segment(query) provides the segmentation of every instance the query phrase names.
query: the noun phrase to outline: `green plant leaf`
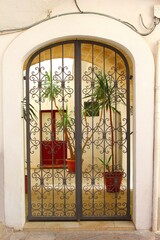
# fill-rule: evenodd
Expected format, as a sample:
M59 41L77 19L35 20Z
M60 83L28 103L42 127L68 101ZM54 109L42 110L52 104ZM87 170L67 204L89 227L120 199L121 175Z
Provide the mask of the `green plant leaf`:
M109 165L112 158L112 155L110 155L110 156L107 161L108 162L106 162L100 158L98 158L99 160L102 164L103 165L104 165L107 171L110 171L110 166Z
M53 81L52 80L52 75L50 71L50 73L46 72L45 77L45 81L43 83L43 89L44 89L42 93L42 98L47 98L52 101L53 100L57 99L56 98L62 91L61 87Z
M32 104L30 102L29 104L29 119L32 120L37 120L38 118L35 112L36 112L36 110ZM26 97L24 97L22 102L23 106L23 115L25 122L27 119L27 111L26 108L27 110L26 106L27 108L26 103Z

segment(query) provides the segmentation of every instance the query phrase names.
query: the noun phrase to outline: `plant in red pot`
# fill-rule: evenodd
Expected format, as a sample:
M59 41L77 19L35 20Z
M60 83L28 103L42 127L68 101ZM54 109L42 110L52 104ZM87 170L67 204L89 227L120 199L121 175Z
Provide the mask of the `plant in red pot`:
M75 126L74 121L74 112L68 110L68 105L66 105L66 109L65 112L60 110L59 111L61 117L58 122L57 120L56 127L59 132L64 132L66 142L68 147L70 158L67 158L66 160L68 169L70 173L75 173L76 171L76 155L75 150L74 127ZM84 140L82 144L82 149L81 153L82 157L84 152L85 153L87 147L89 147L89 145L88 145L92 138L94 134L97 130L101 122L102 118L101 117L98 124L97 124L92 132L89 132L89 125L87 121L87 111L91 110L90 109L89 107L84 109L83 108L82 117L83 123L86 129L87 135L86 133L86 137ZM83 157L81 161L83 164Z
M53 108L54 108L58 111L59 115L59 117L55 124L56 134L59 135L63 136L63 138L67 144L67 159L64 160L67 164L68 171L71 173L75 173L76 171L75 140L75 122L74 111L70 108L72 107L68 104L68 101L65 102L62 108L62 104L59 104L63 101L57 98L62 98L63 94L63 90L61 86L61 82L57 82L56 78L54 79L51 73L47 72L46 71L45 78L43 85L44 87L42 96L44 99L48 99L53 102ZM87 143L85 142L83 147L82 148L82 154L84 151L85 146L86 148Z
M70 173L75 173L76 169L75 158L75 149L74 132L74 123L73 112L68 110L68 105L66 105L66 108L65 113L63 110L59 109L59 111L61 118L57 121L56 126L57 130L60 132L64 131L65 139L66 140L70 156L70 158L66 159L68 169Z
M124 173L122 170L117 167L116 166L116 170L113 169L112 166L109 166L112 156L111 155L106 163L105 162L105 161L99 158L98 158L100 161L105 167L106 171L103 173L105 182L106 190L106 191L111 193L118 192L120 191L121 183L122 185L122 180Z
M120 186L122 181L123 173L121 166L117 165L115 159L115 144L117 141L115 133L116 129L114 125L116 117L121 115L120 111L118 109L118 105L122 105L120 104L126 105L126 95L125 97L126 92L121 88L118 88L118 81L109 75L104 74L100 72L96 75L97 81L96 79L95 87L93 92L90 96L97 104L100 114L101 117L103 112L104 113L108 120L107 126L108 128L107 133L109 136L108 138L110 149L108 153L110 155L107 161L106 157L107 158L104 153L103 159L99 158L100 162L105 165L104 177L105 179L107 192L117 192L120 190ZM102 117L100 121L103 121Z

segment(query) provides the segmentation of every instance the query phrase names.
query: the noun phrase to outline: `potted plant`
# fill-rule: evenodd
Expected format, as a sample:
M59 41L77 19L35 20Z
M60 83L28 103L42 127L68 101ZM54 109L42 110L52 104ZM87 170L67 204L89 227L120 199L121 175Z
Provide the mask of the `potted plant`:
M100 123L102 120L102 112L108 112L110 125L109 127L110 129L110 142L111 154L108 159L109 160L98 158L100 161L105 167L104 176L105 180L106 188L108 192L117 192L120 190L120 186L122 181L123 172L120 166L116 165L115 163L114 144L115 146L114 131L113 118L113 114L120 114L120 113L115 106L116 106L116 102L119 103L125 104L125 93L119 89L118 89L117 85L117 81L116 81L109 76L111 75L102 74L102 72L99 72L96 76L95 87L93 93L89 96L87 97L91 97L94 102L98 103L97 106L100 112Z
M70 157L67 159L66 159L68 170L69 168L69 172L75 173L75 152L74 135L74 118L72 116L72 112L68 110L68 105L66 105L66 107L65 111L60 109L59 108L60 119L58 120L56 124L56 128L58 131L59 132L64 131L65 141L67 142L68 150L69 148Z
M74 111L69 111L68 109L68 105L66 105L66 107L65 111L60 109L59 108L60 118L58 122L57 120L56 127L59 132L63 131L65 136L65 140L66 140L68 146L69 152L70 157L66 159L67 165L69 172L74 173L75 173L76 169L76 163L75 159L76 159L74 133ZM88 117L87 111L88 113L91 109L87 106L82 112L82 117L83 123L86 129L86 137L83 142L82 147L82 163L83 161L83 155L85 152L85 150L88 146L89 148L88 144L90 141L92 137L100 125L102 120L102 116L101 115L98 123L92 132L89 131L89 125L87 121L87 115Z
M66 159L67 165L69 172L75 173L75 152L74 125L74 111L68 109L68 105L66 103L66 109L61 109L57 103L57 100L58 96L62 96L62 88L52 81L52 76L50 73L46 72L45 76L45 80L43 84L44 88L43 89L42 97L44 98L48 98L49 100L53 101L55 107L58 111L60 116L59 120L56 123L56 129L58 133L63 132L64 134L65 141L67 142L67 146L69 151L69 155L70 155L68 159ZM83 143L82 150L82 155L84 153L88 143L91 139L94 133L97 129L100 123L98 124L92 133L89 133L88 129L87 116L86 112L89 111L89 107L86 108L82 110L82 116L85 126L86 126L87 136ZM82 161L83 163L83 158Z
M108 192L114 193L115 192L119 192L120 190L121 185L122 181L122 180L124 173L120 167L120 170L117 166L116 170L112 170L112 166L109 165L112 157L111 155L107 161L106 163L104 159L98 158L101 163L105 166L105 170L103 174L105 182L106 190Z
M65 136L65 140L66 140L68 146L69 152L70 157L66 159L67 165L69 172L74 173L75 173L76 169L76 163L75 159L76 159L74 134L74 111L69 111L68 109L68 105L66 105L66 107L65 111L60 109L59 112L61 117L60 118L58 122L57 120L56 127L59 132L63 131ZM82 145L82 155L83 157L83 153L84 153L88 143L91 139L94 133L98 127L98 124L95 128L93 132L89 134L88 131L88 124L86 116L86 111L87 113L88 109L83 109L82 114L82 119L83 117L84 124L86 127L87 135ZM83 162L83 158L82 157L82 162Z
M56 83L52 81L52 74L47 72L46 72L45 76L45 80L43 84L43 87L42 98L46 98L50 100L51 101L53 101L54 105L60 116L59 120L56 123L56 128L57 134L63 131L65 140L67 142L67 146L69 150L69 155L70 155L69 159L64 160L67 162L67 166L69 169L69 171L74 173L75 171L75 155L74 148L75 150L74 139L74 119L72 116L72 111L69 112L68 107L68 105L66 105L66 109L62 109L57 103L57 100L58 96L62 96L62 88Z

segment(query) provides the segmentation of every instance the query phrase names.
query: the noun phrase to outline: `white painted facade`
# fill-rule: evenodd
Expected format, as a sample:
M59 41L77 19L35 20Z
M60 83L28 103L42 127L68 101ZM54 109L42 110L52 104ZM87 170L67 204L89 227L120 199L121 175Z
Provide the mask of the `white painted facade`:
M133 120L134 124L134 146L133 185L134 189L133 202L133 221L137 229L151 229L153 224L152 215L154 211L158 212L158 207L153 209L153 182L154 176L153 172L154 134L154 109L155 67L159 67L153 62L157 52L157 43L160 39L160 23L151 35L143 37L132 30L120 22L110 18L93 14L81 14L75 14L53 18L23 32L7 35L0 36L0 44L1 46L0 53L0 135L0 220L8 226L18 229L22 229L25 222L25 204L24 181L24 170L23 125L21 101L23 98L23 65L28 56L37 49L50 43L70 39L81 39L85 38L107 43L113 43L127 53L132 60L134 68L133 74L134 78L133 96L134 106ZM125 6L123 2L123 10L119 11L122 6L118 0L112 5L111 1L86 1L79 1L79 6L85 11L102 12L131 23L141 29L141 32L147 32L138 23L138 14L145 14L146 24L150 24L153 18L153 6L159 3L157 1L150 0L148 1L134 1L128 5L127 0ZM54 15L66 12L78 11L72 1L57 1L53 16ZM156 202L160 196L160 191L157 184L157 195ZM155 225L157 225L158 217L157 213L155 221Z

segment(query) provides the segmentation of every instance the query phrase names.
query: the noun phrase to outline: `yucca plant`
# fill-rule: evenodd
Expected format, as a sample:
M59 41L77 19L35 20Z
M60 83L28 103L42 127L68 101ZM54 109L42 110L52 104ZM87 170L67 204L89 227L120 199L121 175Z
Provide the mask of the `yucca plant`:
M100 158L98 158L99 160L102 164L103 165L104 165L106 170L109 172L110 172L110 162L112 158L112 155L110 155L110 156L106 162L102 159Z
M62 89L55 83L52 80L52 74L47 72L45 74L45 80L42 85L43 85L43 87L42 98L46 98L54 102L54 104L57 110L59 110L59 107L57 105L56 98L62 93Z
M57 101L58 97L63 95L62 92L62 88L52 80L52 76L51 73L46 72L45 76L45 80L43 83L42 98L48 99L53 102L56 109L59 112L60 118L56 123L56 127L57 133L63 132L67 143L70 154L70 158L73 159L75 159L75 151L74 126L74 113L73 111L69 111L68 106L67 104L65 110L58 106ZM82 147L82 154L84 153L85 149L87 146L87 144L90 140L94 133L93 131L93 133L86 137L85 141ZM87 126L86 113L87 109L83 109L82 114L83 119Z
M69 151L70 152L70 156L73 160L75 158L74 145L74 139L73 135L74 129L73 130L74 123L74 119L72 116L72 112L68 110L68 105L66 105L66 109L65 110L60 107L57 103L57 98L60 96L62 96L62 89L57 83L53 81L51 72L46 72L45 77L45 79L43 83L42 98L47 99L48 99L51 101L53 101L54 105L60 116L60 119L56 122L56 126L57 134L61 132L63 132L65 137L65 141L67 142Z
M102 114L104 110L109 113L110 128L111 136L111 154L105 164L105 160L99 159L103 165L106 165L106 170L110 171L109 163L111 162L113 172L115 168L114 163L114 134L113 117L113 113L117 114L121 114L120 113L115 106L117 101L117 103L120 103L125 104L125 96L123 92L117 87L117 81L111 78L110 75L106 75L105 73L100 72L96 74L96 78L95 85L93 92L91 95L87 96L87 98L90 97L94 102L99 103L96 105L100 113L99 124L97 125L98 127L101 123L103 119L102 118Z
M70 152L70 157L71 159L75 159L75 147L73 134L74 132L74 118L72 117L73 113L68 111L68 105L66 105L66 110L59 109L60 118L57 122L56 125L56 129L57 127L58 132L64 132L66 142L68 143L68 147Z

